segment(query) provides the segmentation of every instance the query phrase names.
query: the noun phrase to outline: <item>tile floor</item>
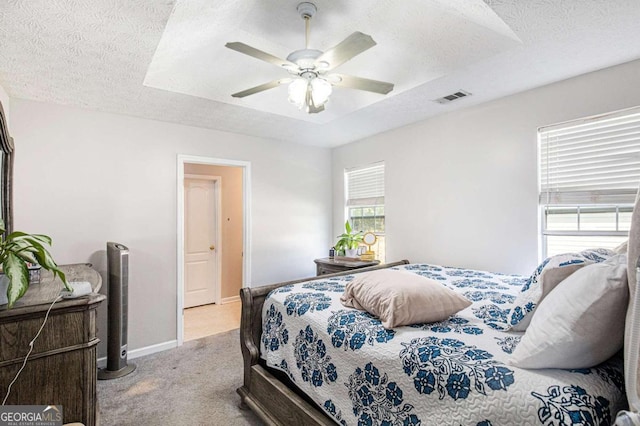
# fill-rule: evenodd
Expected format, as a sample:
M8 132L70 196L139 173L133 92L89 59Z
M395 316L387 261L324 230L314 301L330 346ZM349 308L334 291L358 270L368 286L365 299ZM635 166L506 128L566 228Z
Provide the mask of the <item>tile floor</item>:
M213 304L184 309L184 341L188 341L239 328L240 324L241 306L241 302L237 301L220 305Z

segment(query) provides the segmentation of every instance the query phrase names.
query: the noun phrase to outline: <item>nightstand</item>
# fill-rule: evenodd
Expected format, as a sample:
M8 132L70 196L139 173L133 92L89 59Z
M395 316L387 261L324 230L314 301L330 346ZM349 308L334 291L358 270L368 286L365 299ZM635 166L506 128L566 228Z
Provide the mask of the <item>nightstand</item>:
M339 272L341 272L378 265L381 262L377 260L370 261L352 260L345 260L330 258L321 258L313 260L315 261L317 268L317 276Z

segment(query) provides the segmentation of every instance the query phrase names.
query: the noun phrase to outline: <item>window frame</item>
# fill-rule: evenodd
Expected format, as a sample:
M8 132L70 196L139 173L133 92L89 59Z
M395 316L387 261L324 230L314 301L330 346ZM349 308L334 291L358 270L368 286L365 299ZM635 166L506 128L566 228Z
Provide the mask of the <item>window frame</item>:
M640 106L626 109L537 128L537 140L538 202L538 222L539 256L541 260L549 255L549 237L557 236L594 237L628 237L628 230L620 229L620 217L621 211L626 212L633 209L633 204L629 197L635 197L636 189L622 188L602 191L585 189L584 191L559 190L554 194L549 176L543 176L543 161L547 160L546 169L548 174L550 167L548 162L551 156L549 146L550 142L542 139L554 137L548 134L555 131L579 131L580 126L597 126L591 129L593 136L598 137L599 131L607 128L607 122L617 119L631 119L640 112ZM581 229L581 211L592 208L615 209L615 230L587 230ZM576 209L576 230L558 230L548 229L548 210L552 208L559 208ZM543 143L546 143L547 154L543 157ZM591 202L585 201L585 196L593 198ZM608 136L604 136L598 141L604 141ZM543 189L543 180L547 185Z
M359 204L349 205L349 174L353 172L365 170L371 168L382 166L383 174L383 194L386 183L386 166L384 160L350 168L344 170L343 178L344 188L344 221L349 221L356 231L355 226L351 218L350 209L355 209L374 208L374 218L379 217L375 215L376 208L382 207L384 211L385 229L385 231L363 231L366 232L371 232L378 237L383 237L385 244L385 257L386 255L386 204L384 200L384 195L377 197L376 203L372 204ZM378 251L375 256L379 256ZM382 203L379 202L382 198Z
M548 257L548 237L561 236L590 237L628 237L629 230L620 230L620 210L634 209L632 204L605 205L603 204L583 204L579 205L575 204L566 205L552 205L553 208L566 208L577 209L577 230L549 230L547 226L547 215L545 211L551 205L539 205L541 225L540 234L542 242L541 253L541 260ZM580 229L581 222L580 219L581 209L588 209L591 208L615 209L616 221L615 226L616 230L586 230Z

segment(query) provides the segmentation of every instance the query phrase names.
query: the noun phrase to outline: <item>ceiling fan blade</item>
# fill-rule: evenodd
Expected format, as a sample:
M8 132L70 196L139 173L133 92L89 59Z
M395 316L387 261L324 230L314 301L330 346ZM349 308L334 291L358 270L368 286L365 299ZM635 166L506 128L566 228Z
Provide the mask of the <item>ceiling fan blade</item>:
M331 83L332 85L377 93L382 94L386 94L393 90L395 84L369 79L341 74L332 74L326 77Z
M355 32L339 43L339 44L328 50L315 60L316 66L320 69L330 70L339 66L359 54L376 45L376 43L371 36L359 32ZM326 63L329 66L322 66Z
M274 88L278 86L292 81L292 79L288 78L283 79L275 80L243 91L232 94L232 97L241 98L248 96L267 90Z
M281 67L288 69L293 69L297 70L298 66L294 63L284 59L279 58L275 56L255 48L240 42L229 42L224 45L228 48L236 51L272 64Z

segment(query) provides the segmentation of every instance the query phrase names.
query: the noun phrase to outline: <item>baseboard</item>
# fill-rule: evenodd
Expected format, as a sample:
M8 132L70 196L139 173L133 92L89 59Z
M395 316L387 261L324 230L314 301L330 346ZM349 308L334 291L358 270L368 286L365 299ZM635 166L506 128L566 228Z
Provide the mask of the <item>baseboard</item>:
M145 347L132 350L128 352L128 359L133 359L144 356L170 349L177 347L177 340L173 340ZM105 368L107 364L107 357L102 357L97 359L98 368Z
M240 301L240 297L241 296L237 295L235 296L224 298L221 299L221 305L224 304L235 302L239 302Z

